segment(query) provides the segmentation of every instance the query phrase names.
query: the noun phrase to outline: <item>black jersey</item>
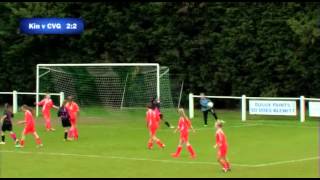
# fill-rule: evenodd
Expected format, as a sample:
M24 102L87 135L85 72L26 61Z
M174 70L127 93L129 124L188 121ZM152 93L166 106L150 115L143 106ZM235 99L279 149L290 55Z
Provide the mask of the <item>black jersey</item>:
M8 111L4 111L3 115L6 116L6 117L3 122L3 124L12 124L12 119L14 116L12 112Z

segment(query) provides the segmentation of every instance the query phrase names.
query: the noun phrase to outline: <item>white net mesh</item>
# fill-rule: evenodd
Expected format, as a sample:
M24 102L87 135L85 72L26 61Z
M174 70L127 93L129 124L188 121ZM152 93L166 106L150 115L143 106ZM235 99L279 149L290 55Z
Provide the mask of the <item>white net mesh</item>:
M58 67L48 67L42 66L39 68L40 74L39 86L41 92L64 92L66 96L72 95L81 106L100 106L118 109L121 108L130 108L145 107L150 100L151 97L157 97L157 70L156 66L114 66L66 67L62 66ZM160 83L161 105L165 108L169 108L174 107L171 92L169 76L169 69L166 67L160 67Z

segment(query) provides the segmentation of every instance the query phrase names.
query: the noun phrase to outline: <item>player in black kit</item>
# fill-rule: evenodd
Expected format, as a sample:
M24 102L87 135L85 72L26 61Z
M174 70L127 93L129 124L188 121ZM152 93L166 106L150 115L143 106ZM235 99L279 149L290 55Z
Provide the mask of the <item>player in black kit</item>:
M13 126L12 119L14 116L12 112L11 107L6 103L4 107L5 110L4 111L3 115L0 120L1 126L1 140L0 144L2 144L2 145L6 144L5 139L5 132L9 131L8 132L10 133L10 137L13 139L16 144L18 141L16 137L16 135L13 131Z

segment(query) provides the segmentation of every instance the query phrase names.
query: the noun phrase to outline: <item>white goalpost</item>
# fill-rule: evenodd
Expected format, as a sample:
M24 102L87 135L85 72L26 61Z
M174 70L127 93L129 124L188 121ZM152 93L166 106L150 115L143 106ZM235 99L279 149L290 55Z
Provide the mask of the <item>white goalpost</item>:
M36 100L36 96L46 95L47 93L26 92L23 92L14 91L10 92L0 92L0 95L8 95L12 96L12 100L10 104L12 105L13 114L18 112L19 105L22 105L21 103L19 104L19 96L34 96ZM64 93L62 92L58 93L48 93L49 95L53 96L57 96L59 100L59 105L61 106L64 99Z
M72 95L82 106L93 106L95 105L119 109L128 108L144 107L150 101L150 97L160 98L161 94L161 101L164 107L172 107L173 105L171 94L169 74L169 68L165 67L160 67L159 63L87 63L83 64L37 64L36 87L36 92L45 91L49 89L60 92L64 92L66 96ZM39 96L37 96L35 101L39 102ZM37 107L37 115L39 110Z

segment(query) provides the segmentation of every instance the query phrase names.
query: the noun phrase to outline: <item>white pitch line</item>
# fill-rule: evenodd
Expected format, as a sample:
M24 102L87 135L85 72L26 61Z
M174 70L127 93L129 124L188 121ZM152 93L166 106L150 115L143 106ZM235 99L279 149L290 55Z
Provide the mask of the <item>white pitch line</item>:
M138 161L147 161L151 162L170 163L181 164L185 164L212 165L219 165L218 163L210 162L204 162L198 161L200 162L192 161L184 161L164 160L151 159L141 158L135 158L116 156L112 156L92 155L77 154L59 153L53 153L47 152L49 153L43 152L31 152L5 151L0 151L0 153L6 153L27 154L47 155L56 156L84 157L88 158L111 159L125 160ZM319 155L318 157L313 157L301 159L282 161L273 162L260 164L253 165L255 164L243 164L231 163L232 165L233 166L253 168L264 167L278 165L289 164L293 163L300 162L315 160L319 160L320 159Z
M35 154L42 155L61 156L66 156L81 157L92 158L96 158L103 159L101 158L108 159L129 160L134 161L146 161L155 162L168 163L187 164L191 164L210 165L219 165L218 163L208 162L204 162L186 161L182 161L164 160L149 159L143 158L132 158L128 157L112 156L93 155L76 154L60 153L53 153L35 152L27 152L9 151L0 151L0 153L7 153L26 154ZM235 164L237 167L238 165ZM241 165L239 165L239 166L243 166Z
M247 127L262 126L262 124L243 124L245 125L240 125L228 126L228 128L242 128ZM214 130L214 127L203 127L201 128L195 128L195 130ZM128 130L147 130L147 128L125 128ZM177 128L171 129L167 128L163 128L159 130L162 131L173 131ZM118 127L107 127L105 128L112 129L118 129ZM100 127L102 126L94 125L89 125L90 128L90 126L93 127Z
M292 163L301 162L315 160L319 160L320 158L320 156L316 157L313 157L301 159L293 160L283 161L275 162L260 164L256 165L252 165L252 167L261 167L272 166L277 165L288 164Z

